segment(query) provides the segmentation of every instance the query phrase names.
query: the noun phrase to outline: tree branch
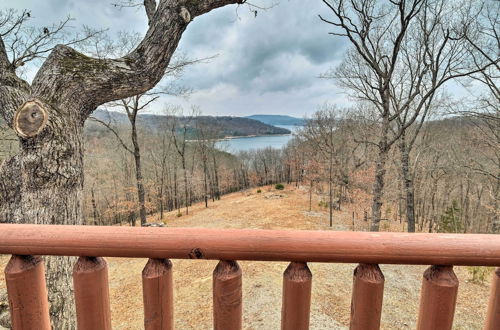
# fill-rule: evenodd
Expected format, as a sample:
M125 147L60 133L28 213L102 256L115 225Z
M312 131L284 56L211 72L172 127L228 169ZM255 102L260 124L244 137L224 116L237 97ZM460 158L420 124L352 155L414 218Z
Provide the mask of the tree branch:
M148 24L150 25L153 19L154 15L156 11L156 7L157 5L155 0L144 0L144 5L145 9L148 19Z
M94 121L102 125L108 129L114 135L118 141L122 146L125 150L132 154L133 154L133 150L128 147L116 131L110 124L105 122L101 120L96 118L97 117L90 116L89 119Z
M146 35L137 48L127 55L118 59L99 59L88 57L67 46L57 46L49 56L34 79L33 86L34 93L43 93L46 99L60 99L62 95L79 95L76 105L79 110L83 122L98 105L143 93L153 88L162 78L184 31L193 18L216 8L230 4L242 3L242 0L212 0L200 1L178 0L161 0L151 22L150 27ZM70 99L67 105L75 105L75 99ZM50 91L47 87L47 80L51 80Z

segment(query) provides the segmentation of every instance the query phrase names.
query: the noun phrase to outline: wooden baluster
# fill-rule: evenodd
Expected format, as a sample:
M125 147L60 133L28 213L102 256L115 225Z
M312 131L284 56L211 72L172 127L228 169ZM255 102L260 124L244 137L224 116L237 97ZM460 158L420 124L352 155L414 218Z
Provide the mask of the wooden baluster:
M111 329L111 323L108 280L108 271L106 261L100 257L80 257L74 266L73 277L78 330L106 330Z
M5 269L5 276L11 316L12 327L16 330L51 330L48 301L43 260L37 256L26 256L12 255Z
M213 302L214 330L235 330L242 329L242 273L237 261L220 261L217 265L213 273Z
M380 324L383 298L384 282L384 276L377 264L359 264L354 271L353 286L351 306L351 313L350 330L374 330L380 328Z
M172 263L167 259L149 259L142 272L143 293L144 311L144 325L146 330L167 330L174 328L173 307L173 284Z
M424 272L421 293L419 316L417 326L417 330L443 330L452 329L456 301L459 283L452 266L431 266Z
M495 330L500 329L500 268L497 268L494 273L492 283L488 309L485 327L483 328L486 330Z
M283 290L282 303L281 326L281 330L305 330L309 329L312 279L312 275L306 263L298 262L291 262L283 274Z

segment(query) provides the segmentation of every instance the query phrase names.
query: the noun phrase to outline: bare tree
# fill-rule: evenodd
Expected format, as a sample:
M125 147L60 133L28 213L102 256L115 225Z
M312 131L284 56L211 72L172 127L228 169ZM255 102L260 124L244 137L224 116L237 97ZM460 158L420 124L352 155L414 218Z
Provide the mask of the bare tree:
M17 30L22 27L29 17L26 12L14 15L2 15L0 41L0 112L9 127L14 129L20 141L20 152L15 156L3 162L0 168L0 216L3 221L20 223L29 222L51 224L81 224L83 220L82 208L83 174L83 149L82 130L84 122L97 107L105 103L144 93L152 88L161 80L182 35L189 23L196 17L222 6L244 2L240 0L210 0L197 2L184 0L160 0L157 6L154 0L148 6L149 29L141 42L133 51L122 57L114 59L101 59L87 56L68 46L71 42L44 47L44 52L37 51L37 46L47 41L46 30L42 28L34 42L26 43L25 49L14 54L11 51ZM58 329L73 329L75 326L71 287L71 271L72 263L69 258L50 258L46 265L53 326ZM15 73L18 66L34 56L22 56L22 62L17 54L29 54L34 53L48 55L30 85Z
M196 149L202 165L204 197L205 207L208 207L208 201L210 194L214 202L216 199L220 199L220 195L218 179L217 160L216 142L220 137L220 127L218 127L216 122L197 120L196 123ZM211 168L210 163L212 160L213 172L210 171Z
M320 156L324 166L327 170L329 219L330 227L333 225L334 193L334 184L338 176L339 154L340 144L336 137L336 131L341 121L341 111L336 108L331 108L326 105L323 109L319 110L308 120L303 128L298 132L298 136L307 142L316 153Z
M190 193L190 186L188 178L187 157L188 148L190 134L192 134L192 129L191 125L197 109L193 109L193 113L187 116L184 116L181 109L177 107L171 107L166 109L167 118L167 122L169 126L170 138L172 139L175 149L180 157L183 174L184 194L184 198L186 213L186 215L189 214L189 207L191 202Z
M128 146L116 131L110 124L96 118L90 117L94 120L102 124L110 130L119 141L121 146L134 157L137 192L139 207L139 214L142 227L147 222L146 219L145 193L141 157L141 151L138 132L137 122L139 113L145 110L163 95L180 96L187 96L189 89L177 85L172 78L178 79L184 67L198 61L188 61L183 58L181 60L177 59L174 65L167 69L165 76L171 78L169 83L147 92L115 102L109 102L106 106L113 108L118 108L124 110L130 123L130 139L132 143L132 149Z
M160 141L159 146L159 152L152 143L150 147L149 153L153 163L153 167L155 176L155 180L157 183L157 196L159 207L159 220L163 222L164 216L165 206L164 197L166 189L166 182L169 170L168 162L169 160L169 156L172 152L172 144L169 138L169 134L166 129L160 131L158 137Z
M486 89L479 92L474 103L457 112L471 118L472 122L476 127L476 134L472 138L480 146L484 156L481 161L472 158L472 164L467 165L469 169L487 178L490 182L488 189L493 200L492 210L494 214L491 231L500 232L500 108L500 87L498 83L500 76L500 34L500 1L491 1L482 5L475 25L462 24L461 28L458 32L460 36L464 38L470 46L469 56L473 61L478 72L470 77L475 82ZM469 7L464 7L461 12L466 18ZM486 67L484 63L491 64Z
M432 103L437 91L451 80L470 75L484 69L490 64L484 64L479 68L473 67L467 57L469 49L464 38L454 33L458 8L466 3L438 0L402 0L385 3L369 0L322 0L333 14L333 19L319 18L338 29L330 34L346 38L352 46L341 65L335 70L324 77L337 79L338 83L349 91L350 95L355 99L365 103L372 111L379 129L377 140L370 142L378 148L373 194L371 230L378 232L382 209L382 197L385 183L386 165L390 149L427 109ZM466 17L467 24L474 24L474 6ZM409 219L409 231L415 231L414 219ZM404 180L409 190L413 189L408 175ZM407 202L411 205L411 195Z

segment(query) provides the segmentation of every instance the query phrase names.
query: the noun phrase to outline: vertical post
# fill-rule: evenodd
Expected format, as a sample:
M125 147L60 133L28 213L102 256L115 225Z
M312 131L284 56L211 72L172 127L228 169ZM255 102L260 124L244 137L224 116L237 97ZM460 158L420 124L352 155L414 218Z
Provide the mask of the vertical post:
M26 256L12 255L5 269L5 274L12 326L16 330L50 330L51 328L49 313L47 292L43 260L37 256Z
M488 309L486 320L486 323L484 329L487 330L493 330L500 329L500 268L498 268L494 271L492 283Z
M419 316L417 326L417 330L443 330L452 329L456 301L459 283L452 266L431 266L424 272L421 293Z
M144 322L145 330L169 330L174 328L173 307L173 286L172 263L167 259L149 259L142 272L143 293L144 311Z
M97 329L104 330L111 330L110 304L109 299L108 274L107 263L102 257L80 257L74 266L73 275L74 289L77 319L77 325L79 330L93 330Z
M242 329L242 273L237 261L220 261L217 265L213 273L213 296L214 330L235 330Z
M286 269L283 276L283 290L282 303L281 326L281 330L308 330L309 328L312 280L312 275L306 263L296 262L292 262Z
M354 271L351 307L351 311L350 330L375 330L380 328L381 313L382 309L384 284L384 276L377 264L359 264Z

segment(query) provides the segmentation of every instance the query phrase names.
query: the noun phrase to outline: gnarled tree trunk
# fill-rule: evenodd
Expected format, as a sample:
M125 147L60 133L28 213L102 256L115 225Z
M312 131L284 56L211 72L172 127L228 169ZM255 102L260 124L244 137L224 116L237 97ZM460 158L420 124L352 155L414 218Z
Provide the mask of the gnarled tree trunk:
M57 224L83 224L82 206L83 180L83 159L82 126L68 108L52 107L40 100L35 103L29 102L19 108L12 122L17 134L21 137L21 149L20 153L2 164L0 168L0 221L16 223ZM58 329L74 329L74 315L71 271L74 258L64 257L46 257L47 285L49 289L50 313L55 316L53 326ZM48 116L46 122L33 120L38 116L45 116L44 111ZM40 133L32 136L36 131L41 129ZM36 95L38 100L45 97ZM27 112L27 117L23 117L23 112ZM57 117L50 115L57 112Z

